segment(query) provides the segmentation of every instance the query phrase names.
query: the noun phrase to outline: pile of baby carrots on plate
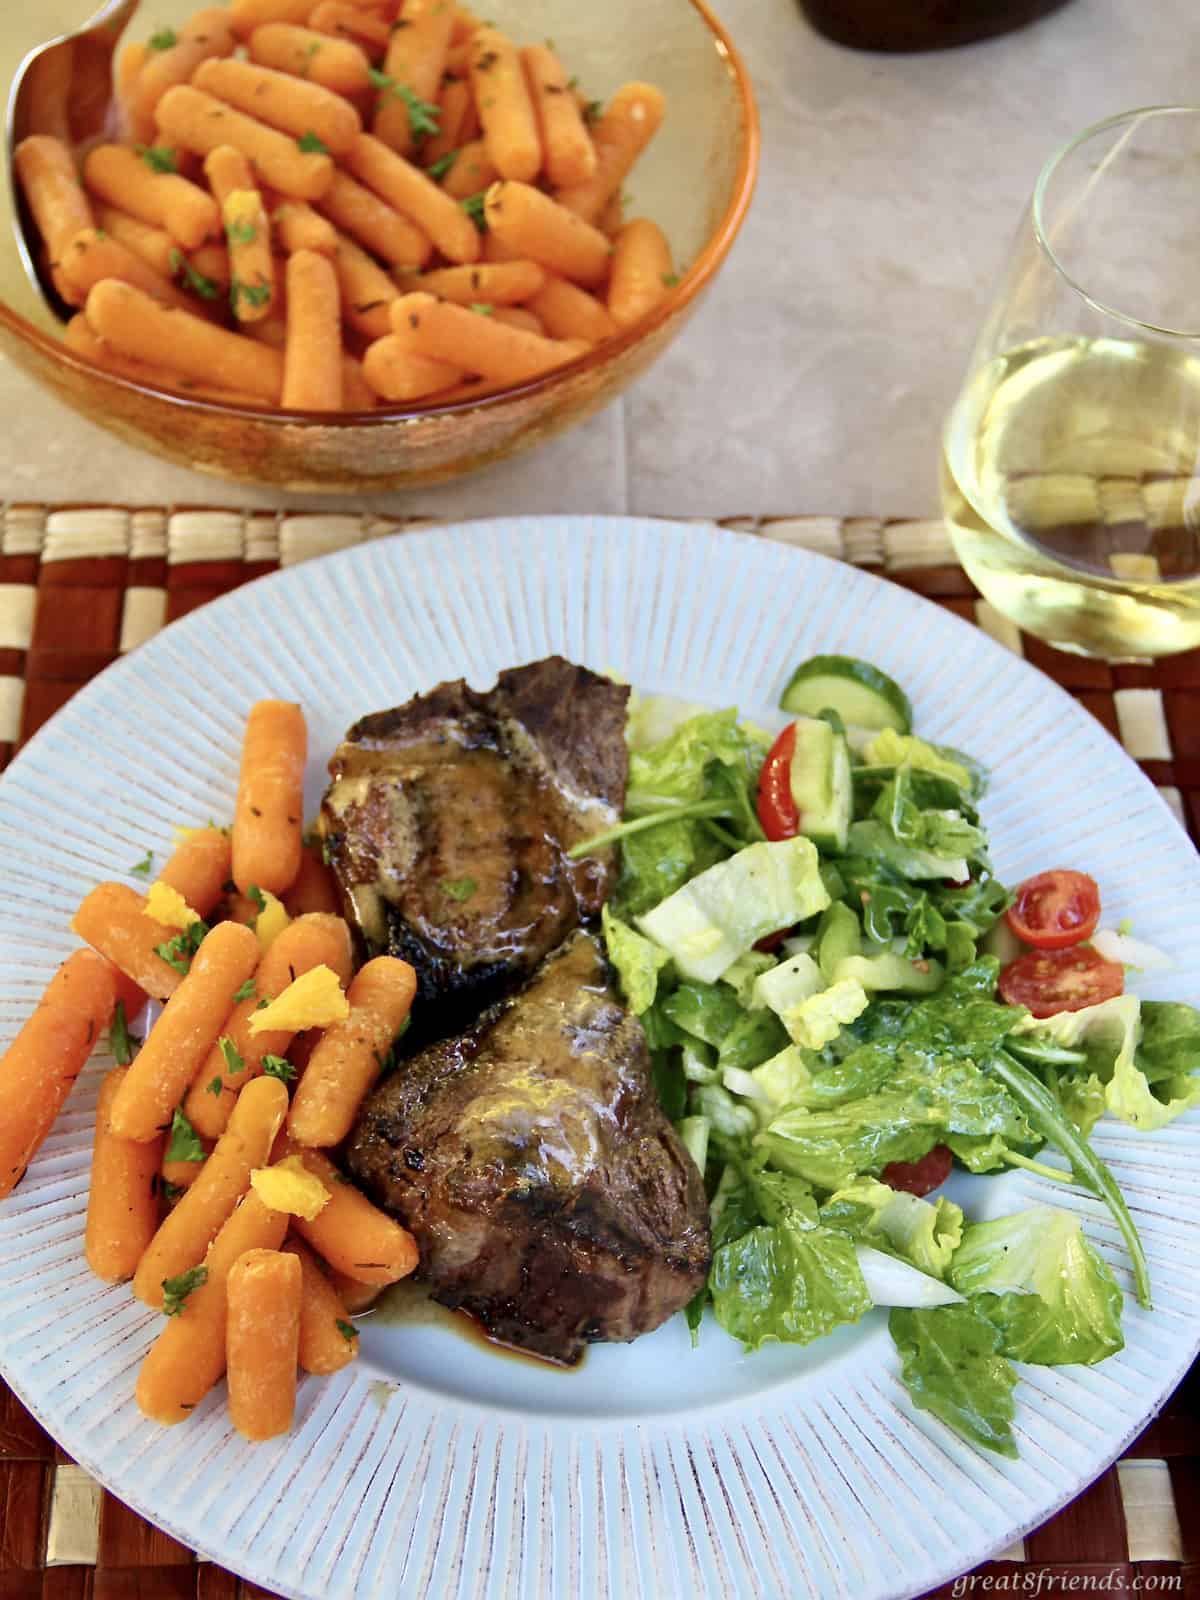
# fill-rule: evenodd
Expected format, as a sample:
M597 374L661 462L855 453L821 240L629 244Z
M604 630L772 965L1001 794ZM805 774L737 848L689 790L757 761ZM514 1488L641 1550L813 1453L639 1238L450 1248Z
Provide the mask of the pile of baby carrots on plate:
M151 385L227 402L323 412L480 397L542 376L641 320L677 283L667 239L650 219L623 220L622 184L662 121L665 100L656 86L632 81L605 105L589 103L548 43L523 47L448 0L232 0L125 49L117 69L126 138L79 151L71 143L68 81L47 67L34 83L32 131L14 153L17 179L45 246L46 267L63 301L80 309L64 335L70 348L115 372Z
M143 894L118 882L101 883L85 897L71 924L87 946L66 959L0 1063L0 1197L16 1187L105 1029L118 1066L106 1075L99 1092L85 1235L87 1263L104 1282L132 1281L133 1294L168 1317L140 1372L135 1397L144 1414L161 1423L181 1422L227 1372L231 1420L250 1440L274 1437L292 1424L298 1371L331 1374L356 1357L357 1332L349 1317L417 1265L415 1241L344 1178L327 1153L344 1139L368 1090L387 1068L415 995L415 973L406 963L384 955L354 969L351 936L318 843L302 833L302 788L308 737L300 706L273 700L256 703L247 719L233 827L192 828ZM128 1029L149 998L164 1007L136 1054ZM130 869L149 880L152 856Z

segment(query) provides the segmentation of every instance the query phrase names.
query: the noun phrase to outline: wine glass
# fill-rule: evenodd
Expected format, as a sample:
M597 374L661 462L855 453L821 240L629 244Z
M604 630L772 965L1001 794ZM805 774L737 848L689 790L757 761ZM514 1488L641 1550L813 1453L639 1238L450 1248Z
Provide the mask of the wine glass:
M1200 645L1200 260L1196 220L1200 212L1200 107L1166 106L1136 110L1097 123L1062 148L1044 168L1017 236L1006 276L983 329L944 431L942 481L945 516L961 563L986 599L1023 629L1067 651L1119 659L1161 656Z

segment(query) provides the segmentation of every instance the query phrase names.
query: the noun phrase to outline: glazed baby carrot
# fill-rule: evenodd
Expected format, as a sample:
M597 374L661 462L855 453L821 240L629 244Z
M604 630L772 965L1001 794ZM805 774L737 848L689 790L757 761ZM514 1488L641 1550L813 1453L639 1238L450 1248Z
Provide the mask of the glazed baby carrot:
M171 276L174 270L173 262L180 259L178 247L164 229L152 226L106 203L100 203L95 206L95 216L98 229L120 242L164 278Z
M267 1162L273 1143L288 1111L288 1092L283 1082L273 1077L260 1077L250 1082L238 1096L227 1127L187 1192L158 1228L138 1264L132 1292L147 1305L160 1309L163 1302L163 1283L202 1262L214 1238L250 1186L251 1171Z
M229 1416L236 1430L250 1441L264 1441L289 1431L294 1415L303 1287L301 1264L295 1255L271 1249L253 1249L243 1254L231 1268L227 1288L226 1348Z
M478 129L478 122L471 86L465 78L449 77L447 82L444 78L439 104L438 133L423 143L420 152L421 165L427 170L454 156L463 145L476 136Z
M432 252L432 241L416 224L400 214L372 191L340 170L335 175L328 191L317 203L317 208L339 228L389 263L407 268L422 267Z
M205 936L188 970L133 1063L113 1102L112 1127L120 1137L147 1140L169 1125L173 1108L178 1104L233 1007L233 995L250 978L258 962L258 943L251 931L235 923L221 923Z
M609 199L600 215L594 224L610 239L614 238L624 224L624 198L622 192L618 190Z
M380 1075L396 1036L409 1015L416 988L416 975L410 964L387 955L366 962L352 982L347 995L351 1015L326 1029L299 1082L288 1118L289 1135L297 1144L330 1149L347 1136L366 1093Z
M78 950L59 967L30 1016L0 1059L0 1198L11 1193L46 1136L98 1038L112 1017L117 993L113 969L109 962L91 950Z
M390 333L389 305L401 296L397 285L369 254L344 234L339 234L336 253L333 259L338 278L343 316L353 329L371 339L378 339Z
M194 86L298 139L312 134L334 155L344 154L361 132L361 118L350 101L320 85L255 63L233 60L214 60L205 63L192 79Z
M481 27L471 38L470 70L471 82L488 152L501 177L530 183L542 168L543 154L537 119L518 51L512 41L497 28Z
M181 147L205 156L225 143L236 147L252 162L260 181L284 194L307 200L319 198L330 186L334 171L332 159L324 149L306 148L305 141L292 138L190 85L180 85L168 91L156 110L156 121L163 137Z
M454 24L454 8L444 0L406 0L401 27L393 31L386 55L382 74L387 81L382 86L371 128L382 141L401 154L407 154L438 131L437 101Z
M381 398L400 404L415 401L448 389L459 383L463 376L461 369L443 362L420 355L407 348L403 340L394 335L386 335L372 343L364 353L362 365L364 379L373 392Z
M124 46L116 60L114 74L114 88L124 124L128 125L131 121L130 112L131 99L136 81L150 54L149 44L140 40L131 42Z
M357 359L345 353L342 358L343 390L343 410L347 412L375 409L377 397L366 381L361 364Z
M311 30L359 45L372 60L379 59L385 51L391 36L391 25L377 12L365 10L341 0L323 0L308 16L307 27Z
M96 229L85 229L69 242L59 260L59 269L63 280L71 291L71 304L82 305L95 284L106 279L114 279L133 285L163 305L190 311L195 305L174 284L150 267L137 255L116 239Z
M424 173L375 137L364 134L355 140L343 154L345 168L398 212L418 225L442 254L452 261L462 263L477 261L480 251L479 231L460 207Z
M668 240L656 223L647 219L635 219L627 224L616 237L608 293L608 310L619 327L630 326L666 297L675 277Z
M131 1279L156 1230L158 1222L158 1176L164 1147L161 1138L141 1143L120 1138L113 1133L109 1119L113 1099L128 1070L119 1066L108 1073L101 1086L97 1103L85 1233L85 1256L94 1275L109 1283Z
M370 63L362 48L356 42L343 38L331 38L310 28L274 22L256 29L249 39L248 48L252 62L297 77L302 77L338 95L354 97L364 94L370 86Z
M523 330L541 337L546 337L546 331L540 319L531 311L523 307L511 306L496 306L491 313L492 319L507 326Z
M311 251L296 251L287 262L287 338L282 403L285 409L338 412L343 406L341 319L337 272L327 257ZM289 884L299 870L299 852Z
M340 914L341 902L334 876L330 867L324 861L321 846L319 842L303 844L300 867L294 882L282 898L291 917L298 918L309 913L323 913Z
M243 894L254 885L279 896L290 886L299 869L302 846L303 780L307 751L307 731L302 708L293 702L264 699L251 707L243 738L239 783L233 830L232 877Z
M506 263L448 267L398 279L402 288L412 292L425 292L460 305L486 304L498 306L520 305L536 296L547 282L547 273L537 263L525 260Z
M293 1236L282 1247L299 1261L302 1275L298 1358L300 1367L306 1372L317 1375L330 1375L354 1360L358 1353L358 1332L347 1320L347 1310L333 1284L307 1245Z
M294 1228L325 1262L359 1282L384 1285L400 1280L414 1270L418 1256L416 1244L409 1232L372 1204L360 1190L345 1181L329 1159L321 1152L305 1149L283 1136L276 1143L276 1158L299 1154L305 1170L319 1178L329 1193L329 1201L311 1221L300 1216L292 1219Z
M84 179L89 190L103 200L153 226L164 228L185 251L197 248L209 237L220 233L220 209L210 194L166 165L174 159L170 152L155 151L159 166L149 164L150 151L143 158L130 149L115 145L95 146L84 159Z
M331 257L336 253L338 238L337 231L329 221L321 216L306 202L281 198L271 205L270 212L277 242L285 254L290 254L300 249L316 251Z
M369 1309L378 1299L387 1285L363 1283L339 1272L326 1261L321 1265L347 1313L352 1316Z
M593 295L564 279L550 274L542 289L528 300L529 307L541 320L548 336L558 339L583 339L597 343L615 334L618 326L606 307Z
M313 0L231 0L228 16L230 25L239 38L245 39L261 26L281 23L290 24L303 22L311 9Z
M394 302L391 309L393 331L410 351L497 380L513 383L529 380L577 358L587 347L577 343L552 341L497 323L492 319L424 294L409 294Z
M22 139L13 153L14 170L38 230L47 247L51 262L57 263L70 240L82 230L94 226L88 199L80 182L74 159L66 143L49 135L38 134Z
M275 272L271 246L270 225L252 168L243 153L231 146L219 146L205 157L204 169L213 193L221 207L223 224L228 242L230 273L230 299L234 317L240 322L255 322L271 314L275 300Z
M660 90L650 84L634 82L620 88L591 131L596 151L596 171L592 178L559 191L557 198L563 206L590 222L596 221L660 126L665 112L665 98Z
M232 272L227 244L212 242L201 246L188 254L186 264L186 275L189 282L198 284L199 279L208 280L208 293L210 298L218 297L230 289L232 277ZM215 289L216 296L211 295Z
M167 1000L182 982L182 973L169 965L158 952L158 947L170 941L169 931L145 914L145 898L127 886L112 882L99 884L85 897L70 924L72 931L110 961L145 992L160 1000Z
M184 1103L184 1113L198 1132L214 1138L226 1128L241 1090L263 1072L266 1058L284 1058L291 1044L295 1030L282 1029L251 1033L249 1023L263 1000L273 1001L298 977L318 966L329 966L344 984L349 982L352 970L352 951L348 927L340 917L322 912L298 917L278 937L260 961L244 997L237 1002L197 1072Z
M188 831L158 875L158 881L177 891L191 908L202 917L207 917L218 904L230 875L232 859L232 844L228 831L215 827L204 827Z
M175 85L188 82L198 67L208 59L231 55L236 43L229 26L228 13L224 8L210 8L196 12L177 33L166 29L163 36L174 40L163 48L152 49L132 88L129 102L133 136L138 143L153 143L156 108L163 95Z
M248 1193L220 1230L201 1267L192 1271L173 1290L170 1306L172 1314L145 1358L137 1380L136 1401L145 1416L167 1426L184 1420L220 1379L226 1368L227 1279L235 1261L249 1250L259 1248L275 1250L282 1244L288 1225L287 1215L268 1209L255 1193Z
M484 191L498 178L499 174L491 159L484 141L480 138L470 142L460 149L456 158L442 180L442 186L447 194L458 202Z
M546 174L553 186L562 187L587 181L596 173L596 153L578 104L568 85L568 77L552 48L547 44L526 47L519 52L538 121Z
M88 296L86 315L93 332L123 354L165 368L174 368L187 378L279 403L283 377L283 361L279 353L244 337L212 325L187 312L165 309L133 287L109 280L96 285Z
M604 281L610 268L611 248L609 240L587 222L538 189L524 183L499 182L488 188L483 209L489 229L501 244L522 256L536 261L567 278L589 287Z

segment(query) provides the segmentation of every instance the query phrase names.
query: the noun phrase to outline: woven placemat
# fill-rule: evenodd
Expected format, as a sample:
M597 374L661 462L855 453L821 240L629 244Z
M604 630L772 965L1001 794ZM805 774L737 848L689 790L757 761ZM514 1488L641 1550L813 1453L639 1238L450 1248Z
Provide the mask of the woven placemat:
M427 524L413 520L210 510L12 504L0 509L0 767L83 683L173 619L264 573L358 543ZM976 596L938 520L808 517L726 520L722 525L852 562L924 595L976 624L1060 683L1115 735L1148 775L1194 840L1200 840L1200 651L1152 664L1113 665L1062 655L1025 636ZM1144 1593L1200 1596L1200 1364L1137 1442L1084 1495L999 1559L936 1592L939 1597L989 1594ZM0 1385L0 1600L251 1600L267 1592L203 1560L100 1489Z

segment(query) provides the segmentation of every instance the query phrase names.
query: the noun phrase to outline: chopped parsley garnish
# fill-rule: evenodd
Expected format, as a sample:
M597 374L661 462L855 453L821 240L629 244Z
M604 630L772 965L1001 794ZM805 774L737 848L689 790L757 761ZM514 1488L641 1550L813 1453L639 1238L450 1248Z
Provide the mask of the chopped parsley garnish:
M319 137L311 129L298 138L297 143L300 150L305 153L329 154L329 149Z
M206 300L216 300L219 296L219 287L215 281L198 272L178 249L173 249L169 256L169 264L173 273L181 278L187 288Z
M185 1192L183 1187L165 1179L160 1179L161 1194L168 1203L173 1203L180 1199Z
M334 847L333 842L329 837L323 835L321 838L321 855L323 864L328 865L332 864Z
M379 1070L380 1078L386 1077L395 1071L397 1063L394 1044L385 1055L379 1051L373 1051Z
M225 1062L227 1071L231 1074L237 1074L243 1072L245 1068L245 1061L231 1039L227 1036L222 1035L217 1041L220 1052Z
M158 174L176 174L178 169L174 150L169 147L135 145L135 152L152 171Z
M115 1061L121 1066L128 1066L133 1058L133 1045L138 1042L131 1038L128 1031L123 1001L117 1001L108 1035L108 1047Z
M257 230L254 222L242 221L237 221L226 224L225 230L229 244L248 244L254 241L257 236Z
M176 971L186 976L190 970L192 959L209 930L208 925L198 919L171 939L155 947L155 953Z
M566 86L565 86L568 91L575 91L579 85L579 80L578 76L572 76L567 82Z
M249 978L233 994L233 1002L238 1003L254 997L256 993L255 979Z
M461 207L471 219L481 232L489 231L484 209L486 196L486 191L481 191L476 194L468 197L460 202Z
M207 1154L191 1123L180 1109L176 1108L173 1116L165 1159L169 1161L203 1162L207 1159Z
M179 42L177 33L169 27L164 27L151 35L148 41L148 46L151 50L162 51L172 48Z
M439 180L445 176L453 166L461 152L457 150L452 150L430 165L427 171L429 177L434 180Z
M598 99L590 102L583 108L582 113L583 120L589 124L598 121L604 112L604 103Z
M210 1080L206 1087L206 1092L218 1098L224 1091L224 1079L219 1075Z
M207 1282L208 1270L204 1265L198 1265L173 1278L162 1280L163 1296L163 1311L166 1316L171 1317L178 1315L184 1308L186 1301L192 1292Z
M131 874L145 877L149 876L152 870L154 851L148 851L145 857L129 869Z
M274 1077L285 1083L292 1081L296 1076L296 1067L284 1057L272 1054L266 1054L262 1059L262 1070L265 1075Z
M467 901L474 895L478 886L476 880L468 877L457 879L443 879L440 884L442 893L460 903Z
M487 303L471 303L469 309L474 313L483 316L489 317L494 315L494 306Z
M680 281L680 275L677 273L666 273L662 275L662 282L665 287L672 288L678 285Z
M267 997L263 997L259 1000L255 1009L260 1011L268 1007L272 1003Z
M359 1337L357 1328L352 1324L345 1320L341 1319L336 1319L336 1327L349 1344Z
M246 890L245 897L254 904L260 913L266 911L266 898L264 892L256 885L249 885Z
M235 278L231 281L230 292L230 304L235 310L240 298L252 307L259 307L269 302L272 292L271 284L265 283L251 286Z
M401 100L407 108L410 130L415 142L420 143L427 137L438 133L440 125L440 109L438 105L421 99L409 85L400 82L379 69L373 67L368 69L370 83L384 95L390 95Z

